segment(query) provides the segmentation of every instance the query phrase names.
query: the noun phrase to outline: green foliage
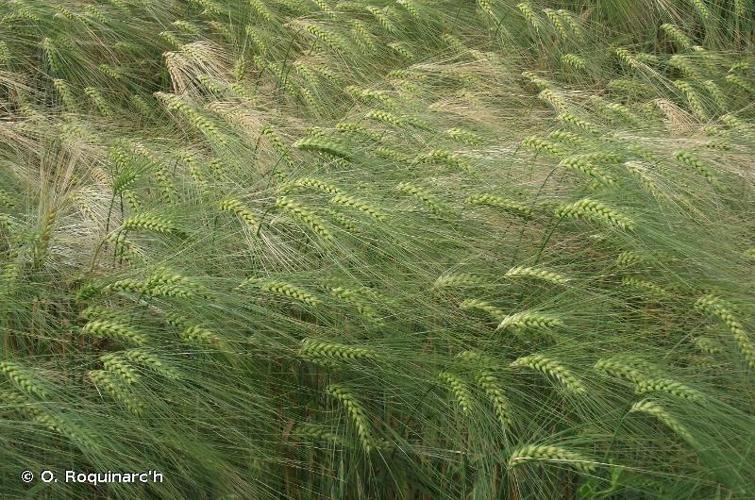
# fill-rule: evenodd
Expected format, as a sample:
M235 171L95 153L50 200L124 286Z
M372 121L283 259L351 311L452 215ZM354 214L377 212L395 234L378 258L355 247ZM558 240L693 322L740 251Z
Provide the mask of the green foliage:
M752 291L755 52L751 0L479 1L124 0L0 1L0 482L2 497L87 498L750 498L755 471L755 350ZM159 471L165 481L133 484L21 481L22 470L100 472Z

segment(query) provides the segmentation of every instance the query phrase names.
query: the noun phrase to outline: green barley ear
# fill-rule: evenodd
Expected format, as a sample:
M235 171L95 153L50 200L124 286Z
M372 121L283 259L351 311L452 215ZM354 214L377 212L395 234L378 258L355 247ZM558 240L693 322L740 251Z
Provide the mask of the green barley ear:
M567 146L576 147L583 147L587 145L588 141L584 138L577 134L566 130L559 129L552 132L548 135L548 139L554 140Z
M538 94L538 98L549 104L558 112L562 113L568 108L568 104L564 97L554 90L550 88L546 88Z
M511 405L499 380L490 370L483 369L476 379L477 383L483 390L492 404L497 417L499 421L504 428L510 428L513 423Z
M577 15L567 10L563 9L558 9L556 13L560 19L563 25L568 26L568 27L575 37L580 43L583 43L585 37L583 28Z
M707 166L701 161L697 157L694 153L684 150L678 150L673 154L677 161L694 169L708 181L713 185L718 187L721 185L717 178Z
M469 145L479 145L483 143L484 139L479 135L467 130L460 128L456 127L445 130L444 133L453 139L461 143Z
M653 178L648 172L653 170L651 166L643 162L631 160L624 163L623 165L625 169L637 177L640 183L647 192L655 196L657 196L660 192L658 186Z
M371 297L367 296L359 290L340 287L330 288L330 295L344 302L353 306L357 311L360 314L371 321L378 323L381 323L382 321L376 309L370 304Z
M558 15L557 12L552 9L548 8L541 9L546 16L546 17L556 29L560 36L565 40L569 38L569 31L561 16Z
M142 333L137 332L124 323L112 320L98 320L90 321L82 327L82 333L101 338L123 341L139 345L145 344L148 338Z
M528 329L537 329L544 330L551 329L563 326L563 321L553 316L533 311L523 311L504 317L496 329L499 330L510 328L514 330L520 331Z
M140 378L137 372L124 358L116 354L110 353L100 357L104 368L109 372L115 374L127 384L135 384Z
M688 36L681 30L676 26L669 23L663 23L660 27L666 34L670 38L681 48L688 49L692 47L692 43Z
M648 377L640 370L631 364L620 358L616 357L610 358L600 358L593 367L597 370L613 376L625 379L631 382L638 383L648 380Z
M337 194L328 201L332 204L341 205L358 210L366 214L379 221L384 221L386 218L385 214L379 209L355 197L344 194Z
M641 380L636 383L635 392L638 394L645 394L651 392L657 392L666 393L679 398L702 403L705 399L705 395L699 391L677 381L665 378L659 379L651 379Z
M533 29L538 32L542 26L542 21L532 6L528 1L517 4L517 8Z
M562 146L535 136L528 136L521 141L521 146L525 148L530 149L536 152L544 151L557 157L565 156L566 151Z
M400 164L407 164L407 165L412 163L412 159L408 156L398 151L383 146L377 148L373 151L376 156Z
M33 420L47 428L49 430L66 438L83 450L96 450L99 446L98 442L86 428L72 423L66 419L59 416L53 415L40 410L34 409L31 413Z
M170 111L177 113L209 139L219 144L226 145L226 139L215 124L201 113L188 104L178 95L161 92L157 92L153 95Z
M248 0L250 6L254 12L257 17L263 20L268 23L272 22L274 18L274 15L262 0Z
M469 388L467 383L458 376L448 371L443 371L438 376L441 381L446 385L464 414L470 415L473 407L473 403L474 399Z
M312 294L302 288L281 281L267 280L262 280L255 278L250 278L241 283L238 288L250 286L254 286L262 290L281 296L293 299L311 306L317 306L322 302Z
M332 31L324 29L315 24L308 24L304 23L303 26L305 30L324 46L336 53L343 52L348 52L349 43L338 34Z
M604 172L596 165L587 158L580 155L567 157L558 164L565 168L583 173L591 177L604 185L611 185L615 183L615 179Z
M302 139L294 143L292 147L305 151L311 151L329 154L347 160L351 160L352 156L351 152L347 150L346 146L337 140L317 137L311 137Z
M11 62L11 52L6 42L0 40L0 66L7 65Z
M643 292L645 295L656 298L664 298L669 296L669 292L659 285L650 281L632 277L622 277L622 283L623 285Z
M237 216L242 221L249 226L252 231L256 231L258 227L258 222L256 218L249 208L240 201L233 198L228 198L221 201L218 206L221 211L226 211L231 212Z
M755 346L742 325L731 311L731 307L724 301L715 295L708 294L699 298L695 303L695 308L703 312L714 315L720 319L727 327L731 333L744 359L751 368L755 368Z
M743 90L749 94L755 94L755 87L751 84L744 78L738 75L734 74L728 74L725 76L725 80L732 85L739 88Z
M122 226L124 230L129 231L147 230L163 234L167 234L175 232L176 228L173 222L168 218L161 215L145 212L126 218L123 222Z
M580 118L572 113L562 112L557 115L556 119L564 123L577 129L588 133L595 134L599 131L598 127L590 121Z
M482 283L481 278L469 273L447 273L437 278L433 284L433 289L449 288L454 287L467 287L479 285Z
M408 182L401 182L396 187L397 191L413 196L426 206L430 211L436 214L443 213L446 209L437 198L437 197L428 190Z
M382 139L380 134L372 130L352 122L343 121L336 124L336 130L344 134L347 134L352 136L366 138L374 142L378 142Z
M561 61L564 65L575 69L581 71L587 70L587 63L584 58L572 53L568 53L561 56Z
M70 87L66 81L62 79L53 79L53 85L55 89L60 96L62 102L67 111L74 111L77 109L78 105L74 97Z
M132 413L137 416L141 416L145 410L145 406L143 402L138 399L132 392L111 374L102 370L93 370L88 373L89 378L98 389L101 388L111 396L115 400L121 403Z
M543 90L547 88L552 88L553 84L549 81L542 78L530 71L525 71L521 73L522 77L526 79L540 90Z
M544 268L518 266L508 270L504 275L508 278L520 279L520 278L541 280L552 284L564 286L568 284L569 278Z
M707 337L699 337L694 339L694 343L697 348L704 352L712 355L719 354L722 352L720 345L712 339Z
M137 348L135 349L130 349L122 352L123 357L135 364L144 366L165 377L172 380L178 380L180 376L179 372L174 368L165 362L156 354L142 348Z
M357 20L353 20L351 23L351 32L357 44L362 51L366 53L374 53L377 49L377 41L375 36L370 31L364 22Z
M190 325L179 332L179 337L187 343L199 347L211 346L212 347L221 347L225 344L222 338L216 333L206 328L196 325Z
M582 219L605 224L616 227L623 230L630 230L634 229L635 225L634 221L626 216L602 203L588 198L585 198L571 204L561 205L555 211L556 216L564 218Z
M372 350L360 347L309 338L305 338L302 342L299 350L299 354L302 358L317 361L323 360L327 362L338 361L373 360L378 356Z
M93 87L85 87L84 92L90 99L95 106L102 115L106 117L112 117L114 114L112 109L106 98L102 94L99 90Z
M673 82L675 87L676 87L684 94L695 117L702 121L707 121L709 118L707 109L701 97L693 86L684 81L678 80Z
M708 7L703 0L689 0L697 11L703 21L709 20L711 16L711 13Z
M351 418L362 446L367 453L371 452L374 448L375 444L370 428L369 422L364 409L360 402L349 389L339 384L331 384L327 386L326 391L330 396L341 403Z
M53 207L46 209L40 221L40 226L34 239L33 254L33 259L35 267L39 267L43 263L49 252L50 242L54 231L58 216L58 210Z
M521 203L495 195L489 194L470 195L464 202L471 205L486 206L499 208L512 213L523 216L528 217L533 214L532 209Z
M558 446L540 445L527 445L514 450L511 454L508 461L508 467L512 468L527 462L551 462L559 464L567 465L581 472L590 473L594 471L596 467L595 462L588 459L577 453Z
M32 369L11 361L0 361L0 373L4 374L11 382L21 390L26 393L40 398L44 398L48 397L48 391L45 384L38 376L34 375Z
M493 9L492 2L491 0L477 0L477 4L481 11L488 17L495 22L498 22L498 17L495 13Z
M538 371L553 378L562 384L566 389L577 394L583 394L587 392L587 388L584 385L571 371L556 360L539 354L534 354L521 357L512 362L510 366L514 368L525 367Z
M727 98L719 86L712 80L707 80L703 82L703 85L710 95L718 108L723 111L727 110L728 106Z
M408 61L412 61L416 59L416 55L409 49L409 45L405 43L401 42L393 42L386 45L393 50L404 59Z
M312 211L303 205L286 196L283 196L276 199L276 207L285 212L300 220L310 227L314 233L318 235L327 242L333 241L333 236L323 220Z
M427 153L420 154L416 156L412 163L415 164L443 164L468 172L470 171L470 167L460 155L447 150L438 148L439 149L434 149Z
M394 35L398 30L396 26L387 14L388 8L386 7L382 9L374 6L366 6L365 10L374 16L375 18L385 31Z
M380 110L373 110L368 112L365 116L365 118L373 120L396 127L400 128L404 127L406 123L403 118L388 112Z
M644 413L652 416L656 418L693 447L699 447L697 441L687 429L674 417L659 404L651 400L643 400L633 404L629 411L631 413Z
M504 312L500 309L485 301L477 299L466 299L460 303L459 308L462 310L479 310L485 312L497 321L501 321L506 316Z
M304 437L313 440L323 441L341 446L346 445L346 440L341 436L335 433L331 427L304 422L297 425L292 432L295 436Z

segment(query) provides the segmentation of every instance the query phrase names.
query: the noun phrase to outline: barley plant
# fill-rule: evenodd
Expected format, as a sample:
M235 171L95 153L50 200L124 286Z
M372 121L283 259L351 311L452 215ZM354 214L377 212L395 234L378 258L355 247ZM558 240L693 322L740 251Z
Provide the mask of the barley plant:
M6 0L0 2L0 489L1 498L454 499L645 498L752 498L755 469L755 250L755 11L752 0L437 0L106 0ZM162 473L162 481L65 481L65 472L150 472Z

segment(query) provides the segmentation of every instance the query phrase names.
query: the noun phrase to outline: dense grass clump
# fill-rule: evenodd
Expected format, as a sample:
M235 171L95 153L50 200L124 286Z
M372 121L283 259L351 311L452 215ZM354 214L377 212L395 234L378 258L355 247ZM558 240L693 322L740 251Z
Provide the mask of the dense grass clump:
M749 498L755 473L755 323L753 319L755 112L754 10L751 0L511 1L162 0L57 1L13 0L0 3L0 487L2 497L104 498ZM64 472L161 472L164 481L132 484L64 482ZM59 482L42 482L41 470L53 470ZM36 475L30 484L20 479L24 469Z

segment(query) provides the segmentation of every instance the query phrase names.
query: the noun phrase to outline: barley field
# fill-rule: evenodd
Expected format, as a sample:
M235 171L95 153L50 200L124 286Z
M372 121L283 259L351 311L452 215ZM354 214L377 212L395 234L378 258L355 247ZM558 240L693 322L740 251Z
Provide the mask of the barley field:
M755 6L747 0L0 0L0 498L97 499L746 499L755 495Z

